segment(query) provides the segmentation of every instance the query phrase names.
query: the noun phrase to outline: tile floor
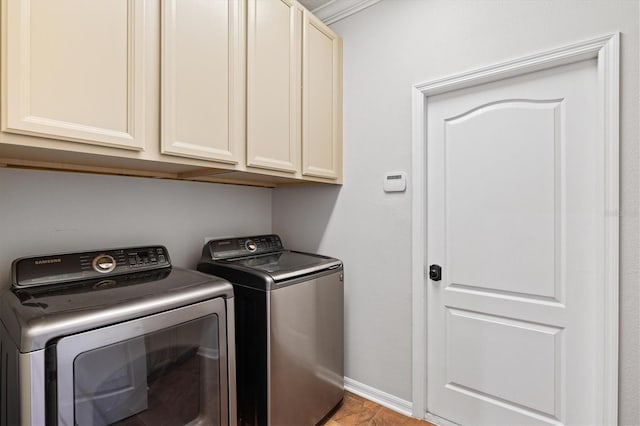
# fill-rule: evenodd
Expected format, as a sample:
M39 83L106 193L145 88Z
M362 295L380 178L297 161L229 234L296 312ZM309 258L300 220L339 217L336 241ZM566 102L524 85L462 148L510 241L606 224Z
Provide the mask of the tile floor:
M321 425L326 426L352 426L359 425L404 426L434 426L427 422L404 416L387 408L349 392L345 392L343 404Z

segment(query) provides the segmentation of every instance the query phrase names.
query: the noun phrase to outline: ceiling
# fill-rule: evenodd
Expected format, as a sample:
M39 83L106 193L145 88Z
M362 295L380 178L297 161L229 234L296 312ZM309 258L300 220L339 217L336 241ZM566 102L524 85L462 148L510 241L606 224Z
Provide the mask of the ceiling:
M305 7L311 11L320 19L327 24L331 24L345 18L366 8L376 3L381 0L299 0Z

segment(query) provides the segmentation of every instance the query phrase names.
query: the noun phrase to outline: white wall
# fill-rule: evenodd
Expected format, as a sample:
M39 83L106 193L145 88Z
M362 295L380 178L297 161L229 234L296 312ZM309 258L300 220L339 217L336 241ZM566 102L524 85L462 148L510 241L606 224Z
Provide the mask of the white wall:
M533 0L384 0L376 5L331 26L344 40L344 185L341 190L320 187L277 189L273 197L273 230L283 235L288 246L340 256L346 263L346 376L406 400L411 400L411 214L411 194L384 194L381 179L386 171L402 170L411 171L411 85L618 31L622 32L621 81L621 277L620 423L640 424L639 401L640 374L639 283L640 236L638 200L639 188L638 29L639 13L637 0Z
M7 169L0 169L0 287L9 286L11 261L17 257L58 252L76 251L150 244L162 244L167 247L174 265L194 269L199 259L205 236L249 235L271 232L271 190L267 189L143 178Z

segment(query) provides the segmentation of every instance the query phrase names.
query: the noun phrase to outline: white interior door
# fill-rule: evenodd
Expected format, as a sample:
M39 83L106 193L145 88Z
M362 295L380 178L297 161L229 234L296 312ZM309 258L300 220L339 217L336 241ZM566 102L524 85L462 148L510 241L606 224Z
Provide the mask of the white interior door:
M460 424L602 424L603 415L603 297L605 230L604 169L602 131L598 124L598 60L592 59L429 97L427 103L427 262L442 266L442 280L428 280L427 409L434 414Z

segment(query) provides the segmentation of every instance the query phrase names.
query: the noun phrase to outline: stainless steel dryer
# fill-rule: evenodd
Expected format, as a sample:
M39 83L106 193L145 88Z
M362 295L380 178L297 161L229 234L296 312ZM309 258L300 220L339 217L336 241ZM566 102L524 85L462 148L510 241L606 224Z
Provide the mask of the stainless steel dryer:
M1 425L88 424L95 425L118 424L204 424L223 425L236 423L233 288L227 281L197 272L172 267L166 248L159 246L142 247L22 258L12 262L12 287L0 294L0 353L1 357L0 404L0 421Z
M344 325L343 266L340 260L315 254L285 250L278 235L261 236L212 240L205 245L198 270L228 279L234 286L236 305L236 344L237 368L238 423L242 425L315 425L339 404L344 394L343 377Z

